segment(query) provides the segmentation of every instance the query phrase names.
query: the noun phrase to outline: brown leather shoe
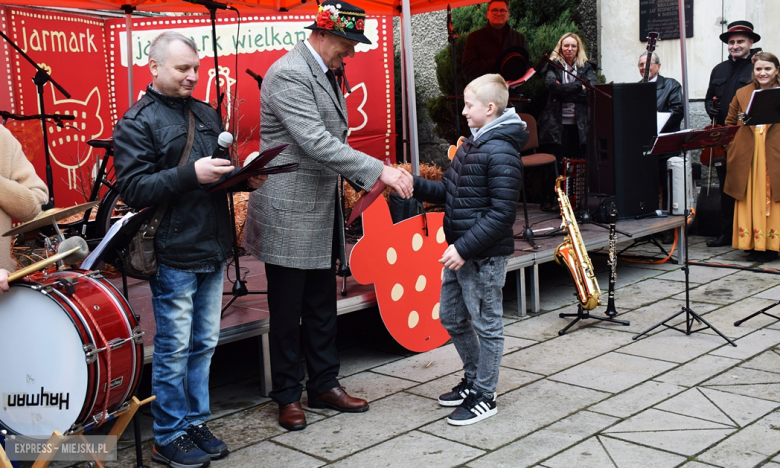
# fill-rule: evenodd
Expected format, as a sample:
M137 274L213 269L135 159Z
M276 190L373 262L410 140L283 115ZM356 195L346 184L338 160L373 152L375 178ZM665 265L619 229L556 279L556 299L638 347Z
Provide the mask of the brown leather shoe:
M293 403L285 405L279 405L279 423L282 427L291 431L303 430L307 426L305 415L300 402L297 401Z
M366 400L350 397L341 386L337 386L325 393L313 399L309 399L308 406L312 408L328 408L343 412L349 412L354 413L367 411L369 406Z

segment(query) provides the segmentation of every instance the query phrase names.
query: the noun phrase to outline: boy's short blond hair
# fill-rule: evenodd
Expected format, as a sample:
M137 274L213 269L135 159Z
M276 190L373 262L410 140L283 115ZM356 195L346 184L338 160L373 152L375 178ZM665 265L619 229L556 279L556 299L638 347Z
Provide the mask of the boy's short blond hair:
M509 97L508 86L502 76L498 74L486 74L475 79L468 84L465 89L474 93L476 99L486 106L493 102L496 106L497 110L496 115L500 116L507 106Z

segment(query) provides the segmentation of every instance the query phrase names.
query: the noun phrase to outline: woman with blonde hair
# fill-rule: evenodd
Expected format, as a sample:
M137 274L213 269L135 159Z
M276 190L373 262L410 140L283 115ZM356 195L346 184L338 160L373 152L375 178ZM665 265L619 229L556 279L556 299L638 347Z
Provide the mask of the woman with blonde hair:
M780 63L775 55L767 52L759 52L753 56L753 82L739 89L731 103L725 124L740 126L733 141L727 148L727 165L729 169L726 178L724 192L736 199L732 241L732 248L752 251L748 256L749 261L764 262L775 260L780 249L780 124L745 125L742 118L755 90L780 87L778 75Z
M547 102L538 119L539 144L554 144L552 150L559 162L564 158L585 159L588 127L588 108L585 88L581 82L559 68L548 64L545 74L545 84L549 93ZM566 33L560 39L551 54L550 59L567 71L592 84L596 84L597 79L594 67L588 60L584 46L579 36L574 33Z

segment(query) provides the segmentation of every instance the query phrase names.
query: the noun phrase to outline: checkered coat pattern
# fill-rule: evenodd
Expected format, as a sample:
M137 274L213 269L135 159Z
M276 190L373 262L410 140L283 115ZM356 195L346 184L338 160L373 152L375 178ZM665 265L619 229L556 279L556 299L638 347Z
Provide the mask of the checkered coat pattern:
M243 246L261 261L290 268L309 269L330 269L333 260L334 226L338 236L339 254L343 255L343 220L337 191L340 174L355 186L368 191L379 177L383 167L382 161L347 146L348 120L345 99L341 93L336 93L321 68L304 43L300 42L289 52L272 65L265 76L261 90L261 150L284 144L290 144L270 165L299 163L298 172L270 175L265 184L250 195Z

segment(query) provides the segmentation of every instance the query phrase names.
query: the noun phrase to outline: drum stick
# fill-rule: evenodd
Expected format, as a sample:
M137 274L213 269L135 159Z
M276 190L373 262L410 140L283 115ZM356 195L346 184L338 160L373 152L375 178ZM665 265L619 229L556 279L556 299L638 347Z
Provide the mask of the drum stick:
M80 250L80 247L76 247L65 252L59 253L30 265L19 270L8 276L8 283L15 281L24 277L31 273L35 272L63 259L69 255L74 253Z

